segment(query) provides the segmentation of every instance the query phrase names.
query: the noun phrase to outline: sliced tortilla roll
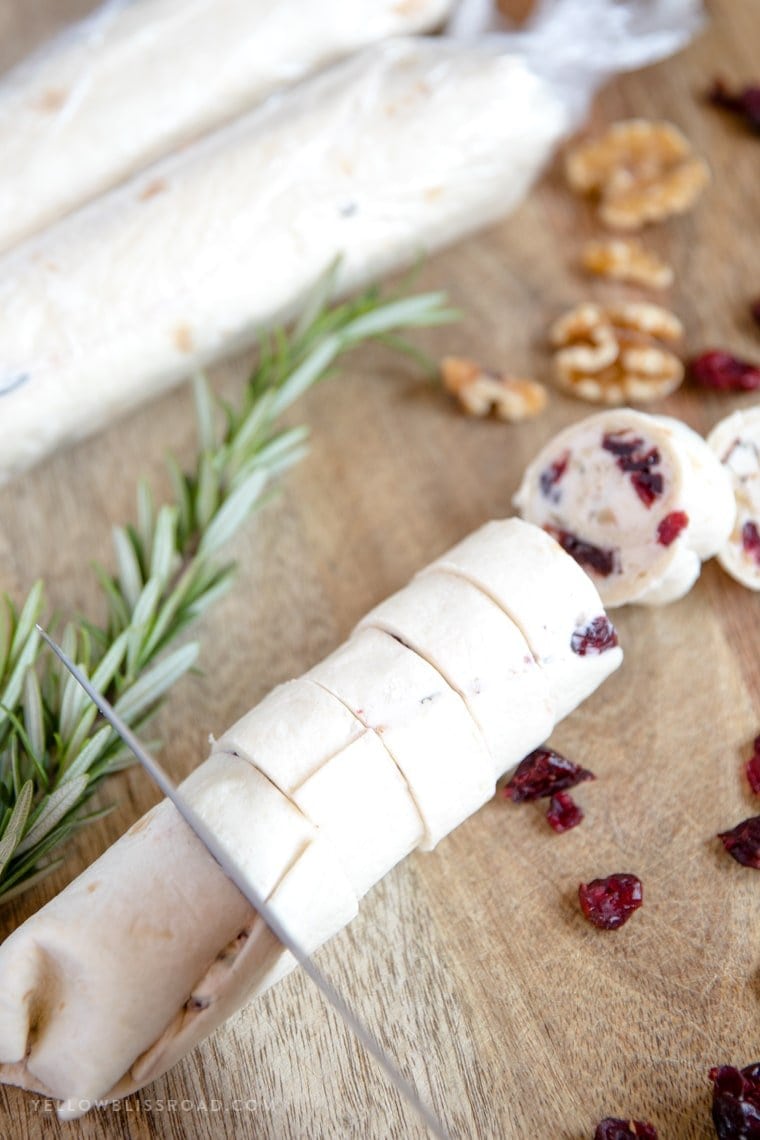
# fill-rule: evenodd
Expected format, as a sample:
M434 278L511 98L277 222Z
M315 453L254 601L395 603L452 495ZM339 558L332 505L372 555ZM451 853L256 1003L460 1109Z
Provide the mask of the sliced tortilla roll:
M0 260L0 477L25 468L58 445L82 437L191 373L194 368L255 339L262 328L293 313L307 292L337 257L342 258L335 288L345 292L499 217L517 203L565 128L568 114L556 94L517 57L492 44L463 44L440 38L387 40L313 78L101 198Z
M298 678L276 687L256 706L235 723L214 745L214 751L236 752L245 757L264 773L288 796L332 756L340 751L365 732L362 722L338 699L306 678Z
M365 733L329 759L292 793L293 800L308 818L317 825L340 859L346 876L360 897L418 845L423 838L423 826L419 811L409 793L407 782L379 736L368 729Z
M192 996L222 954L255 920L251 909L167 800L158 805L77 879L0 945L0 1072L4 1080L38 1089L64 1101L63 1117L81 1116L79 1103L103 1097L119 1082L136 1087L131 1070L184 1010L194 1014ZM183 783L185 795L228 848L259 891L275 906L279 889L283 891L290 928L311 947L340 928L357 912L357 901L331 851L299 810L246 760L217 753ZM269 940L268 953L249 955L243 987L264 987L273 976L285 952ZM293 872L302 883L300 913L284 886ZM301 862L308 854L310 872L305 883ZM310 903L311 894L321 900L317 914ZM204 1023L216 1017L211 1002Z
M546 677L557 721L569 713L618 667L623 657L593 582L549 536L535 526L515 518L489 522L421 572L420 578L441 570L460 575L484 591L517 625Z
M495 787L494 762L464 702L435 669L405 645L379 629L362 629L305 675L338 697L366 726L376 732L403 774L426 829L421 847L427 850L492 796ZM457 787L457 795L451 796L452 787Z
M724 467L731 481L736 507L736 513L731 533L718 552L718 560L727 573L749 589L760 590L760 407L755 406L732 414L719 422L708 436L707 442Z
M213 751L231 751L255 765L301 809L333 848L359 898L417 845L422 836L422 821L396 763L374 732L368 730L341 700L305 676L279 686L221 737Z
M319 5L305 0L133 0L129 3L107 3L82 23L75 25L5 77L0 85L0 152L3 156L3 177L0 181L0 250L6 249L163 156L256 105L276 89L294 83L306 74L381 38L433 28L451 6L449 0L323 0Z
M549 737L555 722L555 708L546 678L517 626L492 599L464 578L438 570L419 577L370 612L357 628L378 628L396 637L428 661L462 697L482 732L495 764L495 780Z
M296 959L282 947L258 915L253 915L246 926L222 949L207 971L196 982L188 999L158 1039L134 1063L125 1077L108 1094L109 1098L128 1095L165 1072L255 995L260 995L285 976L297 965ZM308 938L300 944L309 952L314 951L355 916L357 907L353 896L335 876L332 854L323 842L309 843L267 900L288 929L308 931ZM75 1115L82 1115L75 1100L68 1108Z
M663 604L683 597L699 576L702 561L718 552L732 530L735 508L730 480L706 442L684 424L671 418L625 409L596 414L564 430L544 447L528 468L514 501L524 518L545 528L571 553L593 579L606 606L630 603Z
M492 795L497 766L463 698L427 660L383 630L363 628L300 682L282 686L226 734L209 760L182 785L186 795L302 946L311 951L356 914L358 896L417 844L432 844ZM154 808L93 865L0 945L0 1079L60 1099L63 1118L79 1117L94 1101L125 1096L162 1073L254 994L260 993L290 969L294 963L167 801ZM537 592L533 611L551 620L537 640L550 646L570 635L574 622L557 593L570 586L571 615L601 615L595 588L556 543L531 525L513 520L483 528L449 555L476 580L490 581L492 594L512 576ZM509 657L520 643L510 622L474 600L468 588L442 585L440 569L417 578L411 595L419 599L428 581L433 599L444 600L482 635L482 670L476 660L477 640L454 640L454 618L446 611L439 649L455 674L458 643L463 654L462 678L495 675L509 705L509 687L496 643L475 614L488 615ZM620 650L607 650L604 668L582 674L586 694L619 662ZM546 677L564 676L578 700L579 679L560 657L560 668ZM572 586L577 574L587 583L585 592ZM218 750L227 740L241 755ZM521 694L525 683L518 670L514 684Z

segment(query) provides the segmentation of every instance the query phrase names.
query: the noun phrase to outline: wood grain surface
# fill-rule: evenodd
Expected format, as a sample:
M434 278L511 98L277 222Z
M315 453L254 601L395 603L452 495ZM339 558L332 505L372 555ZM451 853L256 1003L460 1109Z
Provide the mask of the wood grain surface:
M497 797L429 854L414 854L371 892L355 922L317 955L320 963L458 1137L584 1140L604 1115L649 1119L665 1140L711 1137L709 1066L760 1059L760 877L727 859L714 835L757 811L740 770L760 725L760 601L711 564L688 597L666 608L615 612L626 659L621 671L557 729L551 743L598 773L579 793L587 820L568 835L553 835L536 805L516 807ZM207 743L281 680L299 674L336 646L362 614L445 548L491 517L506 515L525 463L552 433L593 409L556 394L543 417L522 427L466 420L404 360L371 348L356 353L341 375L304 399L292 419L312 428L312 453L233 546L240 569L235 589L200 625L204 676L188 678L174 692L158 723L166 766L179 779L205 756ZM59 1126L51 1103L7 1087L0 1090L0 1134L5 1137L169 1138L418 1137L425 1133L305 979L293 976L240 1014L153 1087L69 1126ZM760 293L760 140L699 99L715 72L747 81L760 69L760 6L756 0L715 0L706 33L676 59L610 84L594 103L594 126L632 115L669 118L683 129L714 168L713 184L695 211L649 230L647 240L674 264L678 280L665 301L685 320L687 353L715 344L760 357L760 333L747 318L747 300ZM45 577L50 607L99 615L91 559L110 560L109 527L131 517L135 482L145 474L168 496L161 458L168 448L189 460L195 443L189 392L180 390L93 440L59 455L0 493L0 586L19 600L38 576ZM458 351L539 379L548 373L545 327L566 306L586 298L644 294L587 280L575 268L581 242L600 231L591 207L568 194L555 164L517 214L426 264L419 285L446 288L467 317L459 326L419 337L436 356ZM117 808L76 839L59 874L0 913L3 936L87 865L156 799L146 777L133 770L108 783L102 797ZM645 905L624 929L609 935L588 927L577 909L577 883L613 871L636 871L644 882ZM6 66L51 27L88 7L73 0L1 0L0 61ZM719 398L684 389L654 409L676 414L701 431L752 398ZM244 357L215 370L217 388L234 398L253 358Z

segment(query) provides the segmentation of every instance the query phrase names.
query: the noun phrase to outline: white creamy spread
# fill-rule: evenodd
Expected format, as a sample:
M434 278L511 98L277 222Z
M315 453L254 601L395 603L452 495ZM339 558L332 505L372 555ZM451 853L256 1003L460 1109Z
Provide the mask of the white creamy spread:
M718 423L708 437L708 442L730 477L736 505L735 521L729 537L718 553L719 562L729 574L749 589L760 590L760 407L756 406L733 414Z

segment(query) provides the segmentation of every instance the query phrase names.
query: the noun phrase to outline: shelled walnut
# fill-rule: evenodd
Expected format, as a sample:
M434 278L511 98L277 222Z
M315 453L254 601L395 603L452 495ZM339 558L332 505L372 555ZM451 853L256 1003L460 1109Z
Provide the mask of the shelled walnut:
M530 379L518 378L486 369L472 360L458 357L447 357L442 360L440 367L441 380L446 391L455 396L466 414L484 417L492 412L498 417L509 422L516 422L536 416L546 407L547 393L544 386Z
M577 192L597 194L600 202L599 213L603 222L613 228L635 230L647 224L688 210L694 204L709 180L709 169L705 161L693 152L691 144L677 128L668 122L633 119L615 123L600 137L578 144L567 153L565 166L568 183Z
M555 350L554 363L555 382L560 389L591 402L613 405L628 402L646 402L664 397L676 389L684 378L683 362L661 342L676 342L684 333L680 321L669 311L646 301L604 305L584 303L560 317L550 328L550 342Z
M666 288L673 284L674 276L673 269L655 253L642 245L638 240L630 238L612 238L587 242L581 253L581 265L590 273L611 279L655 289Z

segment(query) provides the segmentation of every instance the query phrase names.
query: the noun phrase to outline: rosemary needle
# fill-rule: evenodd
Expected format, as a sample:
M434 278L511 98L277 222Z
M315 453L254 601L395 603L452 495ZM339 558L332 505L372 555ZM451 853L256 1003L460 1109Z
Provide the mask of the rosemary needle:
M173 644L230 586L235 566L220 560L219 552L264 498L274 479L298 462L306 452L307 428L279 429L280 415L324 376L347 350L368 340L393 338L394 347L409 347L397 337L403 329L446 323L456 316L440 292L384 299L374 287L352 301L328 307L336 270L333 266L318 284L291 333L275 332L262 345L258 363L236 408L218 401L201 375L193 379L199 441L195 467L188 473L171 456L167 458L173 500L156 508L150 487L142 481L137 490L136 522L113 529L116 572L94 567L108 613L101 626L83 618L64 625L61 645L132 729L139 729L153 715L172 686L190 669L198 657L198 643ZM52 854L72 832L110 809L88 810L89 800L106 776L134 762L131 754L58 661L44 653L36 627L44 608L43 583L36 582L20 609L6 596L0 603L0 902L32 886L64 860Z

